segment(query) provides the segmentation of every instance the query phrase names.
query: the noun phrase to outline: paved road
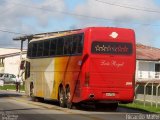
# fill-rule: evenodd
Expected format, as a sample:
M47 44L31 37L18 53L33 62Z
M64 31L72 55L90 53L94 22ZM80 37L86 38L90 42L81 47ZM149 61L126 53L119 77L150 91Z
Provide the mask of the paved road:
M135 117L141 118L145 118L144 114L139 114L142 113L141 111L123 108L120 108L120 106L116 112L111 112L104 110L96 110L91 106L84 106L80 109L79 110L75 109L71 110L66 108L62 108L58 106L56 102L51 101L47 101L42 103L38 102L34 102L25 96L24 97L24 93L19 93L8 91L0 91L0 120L2 119L3 120L124 120L129 119L131 120Z

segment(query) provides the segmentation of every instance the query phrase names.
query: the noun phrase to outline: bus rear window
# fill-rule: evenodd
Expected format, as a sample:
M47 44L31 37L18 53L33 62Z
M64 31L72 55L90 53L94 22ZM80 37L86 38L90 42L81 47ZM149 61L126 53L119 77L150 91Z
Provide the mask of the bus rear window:
M128 55L132 54L132 44L130 43L114 42L104 42L94 41L92 44L91 51L92 53L99 54L107 54L122 55Z

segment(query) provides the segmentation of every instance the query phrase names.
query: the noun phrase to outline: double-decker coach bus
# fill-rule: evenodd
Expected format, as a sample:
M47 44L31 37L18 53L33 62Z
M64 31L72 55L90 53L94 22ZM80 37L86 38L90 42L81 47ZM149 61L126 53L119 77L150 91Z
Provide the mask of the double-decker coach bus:
M32 97L41 98L45 98L49 99L58 100L61 107L65 107L72 108L73 103L90 102L94 102L96 107L100 106L100 104L107 104L111 106L116 109L119 102L120 103L129 103L133 101L134 95L135 73L136 54L135 47L135 34L133 30L124 28L100 27L89 27L82 29L73 31L69 31L64 33L58 33L53 36L36 39L31 40L28 45L27 61L26 63L25 78L26 76L25 85L26 93Z

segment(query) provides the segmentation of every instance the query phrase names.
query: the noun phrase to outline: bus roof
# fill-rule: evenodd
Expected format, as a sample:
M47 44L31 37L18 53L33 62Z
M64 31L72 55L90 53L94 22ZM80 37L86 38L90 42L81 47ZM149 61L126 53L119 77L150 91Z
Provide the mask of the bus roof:
M79 29L68 30L62 31L50 32L44 33L40 33L36 34L26 35L14 38L12 39L14 40L18 40L16 41L20 40L25 41L26 40L30 40L28 41L32 40L30 41L42 40L50 38L61 37L59 36L69 35L75 33L82 32L88 29L92 29L96 28L97 29L106 28L113 29L118 28L116 29L121 29L132 30L128 28L124 28L110 27L85 27L87 28Z
M30 42L43 40L53 38L64 36L73 34L78 32L79 30L74 31L76 30L72 31L67 31L53 34L49 36L44 36L40 38L36 39L37 38L32 39Z
M30 40L42 38L45 39L43 38L51 37L51 38L58 35L59 34L60 35L64 35L65 33L65 36L68 32L68 34L71 33L81 30L82 29L76 29L72 30L67 30L63 31L49 32L43 33L33 34L21 36L19 36L12 39L16 41L23 40L21 41Z

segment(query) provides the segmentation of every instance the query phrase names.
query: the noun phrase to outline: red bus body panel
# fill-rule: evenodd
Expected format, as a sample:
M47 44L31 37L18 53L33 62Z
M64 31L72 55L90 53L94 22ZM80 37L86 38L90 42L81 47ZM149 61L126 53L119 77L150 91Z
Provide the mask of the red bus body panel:
M130 29L118 28L96 27L94 28L87 28L81 31L82 32L84 33L84 45L82 59L82 64L80 70L81 71L79 77L78 75L79 80L74 83L71 88L72 90L73 98L72 102L91 101L93 100L98 101L107 101L128 102L132 102L134 97L134 91L135 69L136 59L135 36L134 31ZM91 52L92 44L94 41L101 42L109 42L128 43L132 44L132 53L128 55L106 54L96 54ZM88 86L85 85L85 77L86 73L89 73L89 79ZM74 90L73 92L74 88L75 86L75 92Z

